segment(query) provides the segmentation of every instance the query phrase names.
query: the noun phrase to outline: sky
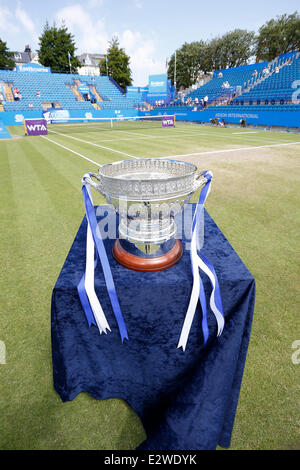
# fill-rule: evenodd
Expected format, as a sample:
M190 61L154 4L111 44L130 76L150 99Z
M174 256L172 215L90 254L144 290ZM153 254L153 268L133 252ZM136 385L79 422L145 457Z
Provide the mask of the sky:
M299 11L299 0L253 0L249 1L225 0L221 1L217 0L122 0L53 0L49 1L37 0L0 0L0 39L6 42L10 50L22 51L27 43L35 51L39 46L39 37L46 22L60 26L63 20L68 29L74 36L78 55L85 52L106 54L108 43L114 35L118 36L121 45L130 57L130 66L132 71L133 85L142 86L147 85L149 74L166 73L166 60L185 42L210 39L237 28L258 32L259 27L268 20L282 14Z

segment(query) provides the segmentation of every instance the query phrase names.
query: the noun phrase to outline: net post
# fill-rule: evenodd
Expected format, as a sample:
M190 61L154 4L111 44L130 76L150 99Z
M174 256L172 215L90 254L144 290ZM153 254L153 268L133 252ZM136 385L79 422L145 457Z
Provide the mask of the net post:
M27 130L25 122L25 119L23 119L23 123L25 134L26 137L27 135Z

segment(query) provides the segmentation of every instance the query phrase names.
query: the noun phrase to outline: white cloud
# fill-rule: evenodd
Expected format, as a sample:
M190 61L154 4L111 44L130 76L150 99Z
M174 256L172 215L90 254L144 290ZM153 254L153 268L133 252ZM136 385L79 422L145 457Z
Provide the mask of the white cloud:
M136 8L141 9L143 5L142 4L140 0L135 0L135 4Z
M88 3L88 7L93 8L95 8L103 5L103 0L89 0Z
M78 54L86 52L101 53L105 53L108 47L108 43L114 35L117 35L120 41L120 46L124 48L126 52L130 57L130 63L134 84L138 86L142 86L147 84L149 74L161 73L165 72L165 62L155 59L158 53L156 44L154 40L143 37L142 33L133 31L129 29L111 34L108 30L103 18L94 19L92 13L89 12L80 5L78 4L62 8L56 13L55 18L59 24L64 21L69 30L74 36Z
M0 31L1 39L7 42L8 48L11 50L19 50L24 47L24 45L29 43L37 45L38 35L36 31L34 22L23 8L22 4L19 0L15 9L6 7L1 5L0 12ZM24 44L20 45L20 38Z
M3 39L2 37L1 39L6 41L5 37L11 33L15 33L14 34L19 32L19 29L16 23L12 13L9 8L2 6L1 5L0 16L0 33L4 35Z
M165 72L165 62L161 60L156 60L157 52L155 41L151 39L145 39L140 32L132 32L131 30L127 29L119 36L120 44L125 50L130 57L130 64L133 74L134 84L138 86L145 86L148 82L148 78L150 74L163 73Z
M35 35L35 26L33 22L26 12L22 7L21 3L19 1L15 12L16 18L21 24L25 30L33 35Z
M60 9L55 16L58 22L64 21L69 30L74 35L77 48L79 53L84 52L105 52L107 48L109 38L107 34L103 20L99 19L94 21L91 15L80 5L78 4L71 6Z

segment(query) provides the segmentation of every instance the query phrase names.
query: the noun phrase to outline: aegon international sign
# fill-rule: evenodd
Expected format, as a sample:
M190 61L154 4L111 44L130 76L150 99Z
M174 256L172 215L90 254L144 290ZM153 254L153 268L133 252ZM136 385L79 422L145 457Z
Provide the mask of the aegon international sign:
M48 134L46 119L26 119L22 122L24 122L25 132L28 135L43 135Z

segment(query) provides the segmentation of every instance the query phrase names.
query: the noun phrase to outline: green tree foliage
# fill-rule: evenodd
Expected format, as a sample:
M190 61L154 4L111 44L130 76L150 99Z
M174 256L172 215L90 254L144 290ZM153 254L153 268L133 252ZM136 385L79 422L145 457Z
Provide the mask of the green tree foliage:
M271 19L261 26L257 39L256 56L257 60L272 60L277 56L281 54L300 49L300 15L296 12L289 15L286 14L279 16L275 19Z
M230 68L247 64L254 53L255 43L255 32L240 29L236 29L229 32L220 37L212 39L209 45L209 53L211 70Z
M68 53L70 54L71 72L74 73L81 64L75 55L76 48L73 36L67 29L65 24L58 28L55 24L51 27L49 25L47 21L42 34L39 38L39 45L40 47L38 51L39 62L43 65L51 68L52 72L69 72L70 70Z
M254 52L255 42L255 36L254 32L241 29L236 29L220 37L214 38L210 42L198 41L190 43L184 43L176 52L176 88L186 88L194 84L201 70L205 73L212 70L224 69L230 67L237 67L241 65L247 64ZM175 52L171 57L168 66L168 77L174 82Z
M184 43L176 52L176 88L178 89L182 87L186 88L192 85L196 80L200 70L208 71L210 66L208 45L203 40L190 43ZM168 78L174 83L175 53L171 57L168 66Z
M217 38L212 39L210 42L198 41L190 43L184 43L176 52L176 88L186 88L194 84L200 71L205 73L212 70L227 68L246 64L254 53L255 39L255 33L250 31L237 29ZM175 53L170 58L168 66L168 77L174 82Z
M8 50L6 43L0 39L0 69L13 69L15 64L13 58L13 53Z
M300 50L300 17L298 12L289 15L285 14L270 20L260 27L257 35L252 31L237 29L226 33L220 37L216 37L207 42L199 41L188 43L184 43L176 52L176 89L186 88L194 84L200 71L204 72L240 66L249 63L251 59L255 57L257 61L262 60L270 61L280 54L292 51ZM174 84L175 53L173 54L170 59L168 67L168 76Z
M126 87L132 84L131 70L129 65L130 61L130 57L126 53L124 49L119 47L119 39L115 35L109 43L109 45L106 56L107 58L107 65L106 63L106 59L102 59L99 64L101 73L102 75L106 75L106 70L108 70L108 75L112 77L125 91Z

